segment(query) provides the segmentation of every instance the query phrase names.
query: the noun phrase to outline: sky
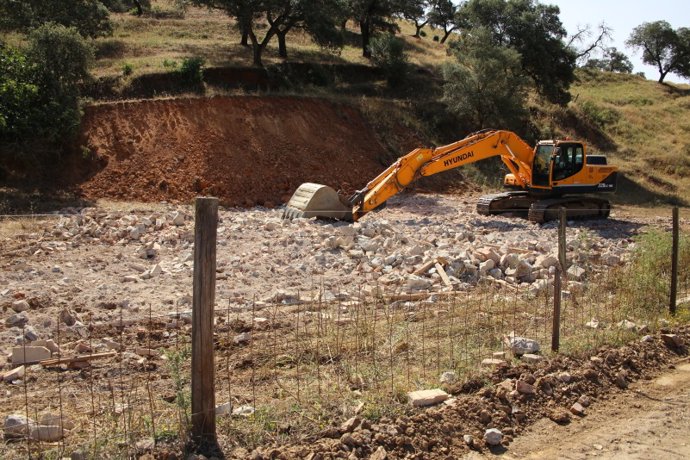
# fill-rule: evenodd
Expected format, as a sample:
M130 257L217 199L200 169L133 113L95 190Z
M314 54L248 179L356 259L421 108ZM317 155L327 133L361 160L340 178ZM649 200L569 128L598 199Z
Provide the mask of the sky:
M643 65L640 52L635 52L626 46L625 42L635 27L645 22L651 22L659 20L665 20L670 23L673 28L690 27L690 0L629 0L625 1L615 0L538 0L542 3L558 5L561 11L560 19L570 34L574 33L579 25L591 25L593 30L603 21L613 30L612 35L614 41L607 46L614 46L625 53L630 59L634 66L634 72L644 72L648 79L658 80L659 72L655 67ZM665 81L688 83L688 80L684 80L670 73Z

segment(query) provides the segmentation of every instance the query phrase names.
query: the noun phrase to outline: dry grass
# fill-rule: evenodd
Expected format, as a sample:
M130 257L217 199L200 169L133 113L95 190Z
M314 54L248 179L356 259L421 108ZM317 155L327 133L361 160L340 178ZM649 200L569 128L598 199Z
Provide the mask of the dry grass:
M661 197L670 197L685 203L690 202L690 122L686 116L690 107L690 85L662 85L636 76L604 73L582 73L579 83L572 88L572 94L578 98L572 105L584 117L594 117L614 144L610 151L605 151L624 173L640 187Z
M120 75L126 65L131 66L134 75L163 71L187 57L202 56L209 66L249 66L252 61L251 50L239 44L241 38L234 20L220 11L203 8L189 7L184 19L157 19L149 17L137 17L130 14L112 14L115 29L112 37L96 40L96 47L110 52L96 61L95 76ZM348 25L349 39L345 47L337 54L321 49L307 34L300 30L291 31L287 40L289 59L294 62L307 61L312 62L369 64L368 60L363 57L357 42L359 30L351 21ZM426 26L427 38L413 39L414 27L405 21L399 21L401 36L406 42L410 60L414 64L425 67L435 67L446 58L446 46L432 40L434 32ZM280 63L284 60L278 56L277 41L273 40L269 45L264 55L264 64ZM170 1L158 0L151 3L160 8L170 8Z

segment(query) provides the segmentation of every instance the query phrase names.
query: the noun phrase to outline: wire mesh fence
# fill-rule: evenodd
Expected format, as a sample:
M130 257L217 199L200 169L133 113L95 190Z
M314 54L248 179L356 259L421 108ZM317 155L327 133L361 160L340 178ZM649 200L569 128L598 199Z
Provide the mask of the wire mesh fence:
M552 334L554 293L552 278L543 283L512 285L487 278L467 291L410 294L379 287L349 296L334 296L323 289L274 297L271 302L250 299L242 303L222 300L215 308L215 380L219 440L224 448L242 447L248 449L267 444L309 439L327 432L330 426L357 413L372 419L409 412L407 391L457 385L501 361L516 359L506 338L512 334L539 342L542 355L548 356ZM3 414L17 417L0 450L2 458L61 457L79 451L88 457L133 456L157 445L178 447L186 443L191 414L189 382L191 330L191 313L178 307L160 316L151 305L135 314L119 305L110 321L70 324L69 310L63 310L54 320L55 330L50 340L31 343L22 329L23 343L16 346L12 354L27 362L11 381L2 405ZM569 275L563 285L561 316L561 353L577 353L603 345L621 343L664 326L668 318L668 291L670 282L668 230L643 236L627 265L603 270L582 262L583 272ZM678 283L679 315L687 318L690 289L690 246L687 233L681 233ZM43 359L31 359L37 346L50 351Z

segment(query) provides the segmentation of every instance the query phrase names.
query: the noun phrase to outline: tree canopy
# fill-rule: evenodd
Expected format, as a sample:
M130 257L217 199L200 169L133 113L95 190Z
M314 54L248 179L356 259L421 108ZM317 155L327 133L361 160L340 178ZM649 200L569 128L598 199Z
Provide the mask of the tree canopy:
M596 58L588 60L584 67L598 69L604 71L623 73L631 73L633 69L633 65L627 56L616 48L614 47L609 47L604 50L602 58L598 59Z
M650 65L656 66L659 72L659 83L663 83L664 79L670 73L686 78L690 78L690 29L686 28L673 29L667 21L645 22L634 29L626 43L631 48L642 51L643 62Z
M93 37L107 36L112 33L112 25L107 8L98 0L0 0L0 29L27 32L47 23L55 23L74 28L82 35L86 37Z
M461 39L452 43L451 50L456 62L446 64L443 68L444 83L444 100L450 110L462 117L469 117L476 129L486 128L499 126L517 128L526 115L526 90L529 80L524 74L521 63L521 56L515 49L502 45L496 45L491 38L491 30L480 27L463 33Z
M344 14L343 0L192 0L197 5L203 5L225 11L228 15L235 18L244 37L249 37L253 51L253 65L263 67L262 56L264 51L268 44L274 36L278 37L281 56L286 57L287 53L285 41L285 35L295 27L303 27L319 45L326 47L337 47L342 45L342 36L337 26ZM264 17L269 25L261 37L257 24Z
M505 46L513 49L519 53L523 70L534 82L539 92L551 102L565 105L570 99L569 86L575 80L576 54L563 43L567 33L559 17L560 10L557 6L538 3L534 0L469 0L463 7L460 13L470 28L484 28L488 30L488 39L496 46Z
M40 140L56 143L77 132L81 117L79 102L79 84L89 78L88 70L93 58L93 48L79 33L76 29L57 24L47 24L34 29L28 37L28 47L26 52L0 45L0 143L16 143L25 140Z

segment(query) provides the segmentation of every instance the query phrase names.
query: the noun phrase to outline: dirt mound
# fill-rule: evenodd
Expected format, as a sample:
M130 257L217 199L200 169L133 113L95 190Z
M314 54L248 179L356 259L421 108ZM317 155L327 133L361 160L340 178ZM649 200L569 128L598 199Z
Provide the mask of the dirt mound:
M81 190L87 198L106 198L145 201L187 201L200 194L217 195L226 206L274 205L288 200L294 190L304 181L318 182L349 191L362 186L382 170L380 159L385 151L358 110L348 106L318 99L287 97L217 97L212 98L161 100L107 104L88 107L84 116L82 144L97 156L102 166L81 184Z
M401 416L394 420L383 416L375 425L367 422L355 428L351 434L331 426L325 430L322 438L313 440L308 444L259 449L246 458L256 459L283 458L343 458L346 452L354 452L354 457L436 459L458 458L470 449L497 454L503 453L514 438L536 422L545 418L551 419L554 423L566 424L576 417L569 409L577 402L587 414L590 405L609 398L614 394L626 391L629 383L642 379L649 379L668 363L672 363L688 353L687 346L671 347L657 335L648 341L635 340L620 348L604 346L591 356L584 355L580 357L556 356L537 365L519 364L499 368L489 375L447 388L457 399L451 404L437 408L422 409L412 416ZM488 446L482 438L487 428L499 428L503 435L502 446ZM687 343L690 331L685 325L673 331L662 329L662 332L675 332ZM523 393L514 389L518 381L526 382L533 391ZM472 440L463 438L469 434Z

